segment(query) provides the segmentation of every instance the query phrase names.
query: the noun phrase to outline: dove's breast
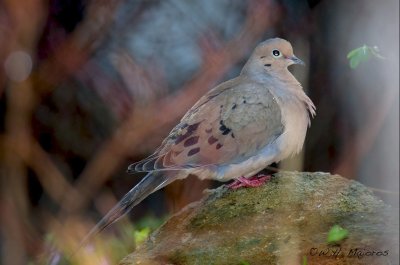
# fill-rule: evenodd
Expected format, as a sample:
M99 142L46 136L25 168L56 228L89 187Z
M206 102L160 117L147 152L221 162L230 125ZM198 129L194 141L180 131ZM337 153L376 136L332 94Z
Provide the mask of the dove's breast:
M247 177L252 176L273 162L278 162L291 155L298 153L302 148L304 142L309 119L307 107L303 97L307 97L299 86L297 91L271 89L272 86L254 86L250 87L246 87L247 91L239 97L230 97L232 102L226 102L229 106L234 105L223 112L224 125L228 126L234 133L234 139L240 143L235 150L237 157L234 159L225 163L190 169L188 173L196 175L201 179L210 178L221 181L225 181L242 176Z
M280 105L281 111L282 122L284 126L284 130L282 134L278 138L276 142L279 149L280 153L277 159L279 161L300 152L303 146L309 121L309 115L308 111L307 106L304 101L303 97L307 97L303 91L296 91L299 93L289 93L283 96L277 96L278 104Z

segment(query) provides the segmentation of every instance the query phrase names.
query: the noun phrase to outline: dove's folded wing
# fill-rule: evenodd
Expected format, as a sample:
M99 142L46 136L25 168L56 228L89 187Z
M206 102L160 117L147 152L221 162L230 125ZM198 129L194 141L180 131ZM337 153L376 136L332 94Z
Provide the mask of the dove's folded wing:
M187 113L164 141L156 153L143 160L131 165L130 168L139 171L170 170L175 170L213 165L222 165L240 162L256 154L261 149L275 140L283 131L280 109L273 96L267 88L260 88L261 84L255 83L250 84L248 79L245 86L235 79L224 83L212 90L197 102Z

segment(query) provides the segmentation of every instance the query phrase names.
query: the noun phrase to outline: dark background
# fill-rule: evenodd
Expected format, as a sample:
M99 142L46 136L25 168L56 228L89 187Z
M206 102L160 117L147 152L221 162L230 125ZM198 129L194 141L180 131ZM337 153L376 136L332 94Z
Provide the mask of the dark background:
M326 171L359 181L372 188L376 195L398 209L399 161L399 118L398 111L399 5L397 1L356 0L352 1L312 0L307 1L283 0L279 1L255 0L184 1L174 0L111 1L51 0L45 3L35 0L20 2L7 0L0 3L0 148L1 264L25 264L43 251L46 236L50 234L62 239L65 233L76 233L78 239L140 179L141 174L129 175L124 172L130 162L139 160L152 153L180 118L200 96L217 84L237 75L253 48L261 41L271 37L281 37L291 41L297 56L305 61L307 66L303 68L295 66L291 69L317 107L317 116L313 119L302 154L276 165L282 170ZM153 195L137 207L131 215L131 220L138 220L145 216L161 217L177 210L202 196L202 190L219 184L191 178L175 183ZM351 70L346 56L348 52L365 44L378 47L385 59L372 58Z

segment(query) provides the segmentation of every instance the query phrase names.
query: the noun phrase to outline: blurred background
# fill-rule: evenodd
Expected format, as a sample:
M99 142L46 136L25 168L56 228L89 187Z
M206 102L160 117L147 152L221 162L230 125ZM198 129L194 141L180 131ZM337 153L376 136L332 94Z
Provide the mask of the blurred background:
M73 0L25 1L2 0L0 4L0 227L1 264L39 264L45 262L49 253L70 253L93 225L132 187L140 180L142 174L128 175L125 171L130 162L137 161L152 153L182 116L200 97L215 85L237 75L253 48L260 42L271 37L281 37L290 41L297 56L306 62L306 67L295 66L291 69L317 107L317 116L313 119L302 154L274 166L283 170L322 171L340 174L347 178L356 180L371 188L384 201L398 208L399 188L399 2L395 0L378 1L370 0L240 0L198 1L165 0L107 1ZM154 229L167 216L202 196L202 190L221 184L191 178L179 181L152 195L134 209L132 213L98 237L96 250L86 249L89 257L79 259L80 264L113 264L133 250L149 227ZM347 53L364 45L377 47L382 58L371 55L354 68L350 67Z

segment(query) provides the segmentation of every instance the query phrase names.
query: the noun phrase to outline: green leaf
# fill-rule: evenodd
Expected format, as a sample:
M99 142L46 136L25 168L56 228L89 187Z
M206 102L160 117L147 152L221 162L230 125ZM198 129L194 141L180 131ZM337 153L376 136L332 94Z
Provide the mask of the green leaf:
M334 225L330 230L328 233L327 242L330 243L336 243L344 239L348 236L349 231L343 228L338 225Z
M147 238L150 232L150 228L148 227L142 228L144 229L134 231L134 236L135 244L138 245L139 245L144 242Z
M349 63L351 68L354 69L360 64L361 60L362 59L356 58L352 58Z
M368 46L364 44L364 45L351 51L347 54L347 59L349 60L349 64L352 69L354 69L362 62L369 60L372 56L380 59L384 59L384 58L381 54L380 56L379 50L377 46L371 47Z
M250 265L250 263L246 261L242 261L241 260L240 265Z
M354 49L347 54L347 59L350 59L356 56L358 56L359 53L362 52L363 47L367 46L365 44L364 46Z
M303 257L302 264L303 265L308 265L307 258L308 257L304 255Z

